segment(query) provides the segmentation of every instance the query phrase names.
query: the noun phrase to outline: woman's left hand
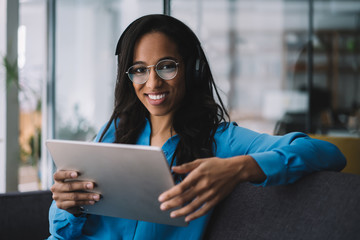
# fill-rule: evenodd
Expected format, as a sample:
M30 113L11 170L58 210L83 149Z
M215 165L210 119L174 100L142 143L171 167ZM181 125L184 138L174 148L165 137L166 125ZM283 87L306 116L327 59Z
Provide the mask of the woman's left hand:
M266 176L253 158L246 155L223 159L215 157L211 158L199 159L189 163L178 166L172 168L175 173L182 174L189 174L182 182L163 193L159 197L160 205L161 210L168 210L177 207L181 208L171 212L170 217L175 217L186 216L185 221L188 222L204 215L231 192L239 182L250 181L264 181Z

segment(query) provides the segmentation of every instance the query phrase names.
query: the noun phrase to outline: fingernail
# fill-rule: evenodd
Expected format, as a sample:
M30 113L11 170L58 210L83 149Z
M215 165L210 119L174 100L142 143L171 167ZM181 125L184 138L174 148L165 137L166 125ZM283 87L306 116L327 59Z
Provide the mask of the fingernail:
M91 205L94 205L95 203L95 201L89 201L90 206Z
M176 213L172 212L171 212L170 216L171 218L175 218L177 216Z
M158 199L159 202L160 200L160 202L164 201L165 197L164 195L160 195Z
M93 199L96 201L99 201L100 200L100 196L98 195L93 195Z
M190 222L192 219L190 217L186 217L185 220L185 222Z
M93 184L91 183L89 183L85 186L89 189L92 189L93 188Z
M164 204L161 204L160 207L161 210L166 210L167 208L168 207Z
M77 177L77 173L76 172L72 172L71 175L72 178L76 178Z

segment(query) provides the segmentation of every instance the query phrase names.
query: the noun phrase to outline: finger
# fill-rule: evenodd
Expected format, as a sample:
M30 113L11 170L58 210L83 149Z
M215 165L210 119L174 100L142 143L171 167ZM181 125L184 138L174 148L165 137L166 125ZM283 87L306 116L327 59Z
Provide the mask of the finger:
M199 166L202 162L202 160L198 159L200 160L196 160L192 162L180 165L181 166L176 166L172 167L172 170L175 172L180 174L184 174L189 172L193 170Z
M75 208L76 207L87 205L94 205L95 203L95 201L91 201L93 200L89 201L66 201L58 203L57 202L57 207L60 209L67 210L71 210Z
M182 208L179 209L175 211L171 212L170 216L172 217L176 217L185 216L190 214L196 211L200 208L202 208L203 205L212 200L215 196L215 191L211 190L209 191L207 191L195 198L188 204Z
M92 190L94 187L94 183L90 182L87 182L78 181L74 182L67 182L59 184L57 184L58 188L56 189L60 192L66 192L81 191Z
M78 181L74 182L55 182L54 185L50 188L51 192L55 193L68 192L81 191L85 191L92 190L94 187L94 183L90 182L85 182Z
M209 196L204 204L199 208L198 208L186 217L185 220L187 222L191 221L204 215L211 209L214 207L222 200L232 191L233 187L227 188L222 188L217 187L218 191L214 188L212 193L209 193ZM193 209L197 208L195 206ZM201 201L199 198L199 202Z
M167 201L172 198L183 193L189 189L190 187L194 186L200 177L200 175L198 174L191 174L194 172L192 172L180 183L173 187L167 191L161 194L158 199L160 202L164 202Z
M187 184L184 183L184 180L183 182L173 187L167 191L163 193L159 196L158 201L163 202L167 201L172 198L182 193L187 190L188 187Z
M67 171L63 170L59 170L54 173L53 177L55 181L63 181L67 179L73 179L77 178L79 174L75 171Z
M82 201L99 201L100 199L100 194L88 193L81 193L75 192L71 192L69 193L64 193L58 194L60 193L55 193L53 194L53 198L56 202L75 201L75 202Z
M160 209L164 211L167 210L177 207L180 207L187 203L196 197L196 193L192 188L186 191L182 194L173 198L170 200L165 202L160 205Z
M203 215L207 214L207 212L211 210L218 202L217 200L213 199L203 205L198 210L187 216L186 215L185 221L188 222L189 222L203 216Z
M207 192L212 195L216 194L215 190L216 191L214 187L212 187L212 182L208 179L202 179L200 180L196 180L196 184L191 184L189 188L185 191L184 192L173 197L168 200L163 202L160 207L163 210L169 210L169 209L182 206L192 200L201 195L205 192Z

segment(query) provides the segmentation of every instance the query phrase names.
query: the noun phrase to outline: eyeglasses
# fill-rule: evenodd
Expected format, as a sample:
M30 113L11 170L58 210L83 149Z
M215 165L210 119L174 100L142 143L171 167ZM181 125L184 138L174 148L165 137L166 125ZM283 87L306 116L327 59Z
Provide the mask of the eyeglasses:
M131 81L134 83L139 84L143 84L148 80L150 73L150 68L155 67L155 70L159 77L165 80L170 80L174 78L177 74L178 70L178 64L175 60L169 59L163 59L165 60L161 60L155 65L151 65L147 66L141 63L131 66L126 73Z

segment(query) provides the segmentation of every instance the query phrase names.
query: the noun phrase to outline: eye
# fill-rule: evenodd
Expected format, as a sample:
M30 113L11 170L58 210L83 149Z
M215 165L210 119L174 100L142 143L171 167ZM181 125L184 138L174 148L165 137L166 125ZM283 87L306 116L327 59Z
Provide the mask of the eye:
M132 74L137 74L137 75L141 74L145 74L147 71L147 70L146 66L140 65L136 65L134 66L129 69L129 73Z
M176 69L176 63L173 61L162 61L161 63L160 61L157 67L158 70L165 71L172 71Z

